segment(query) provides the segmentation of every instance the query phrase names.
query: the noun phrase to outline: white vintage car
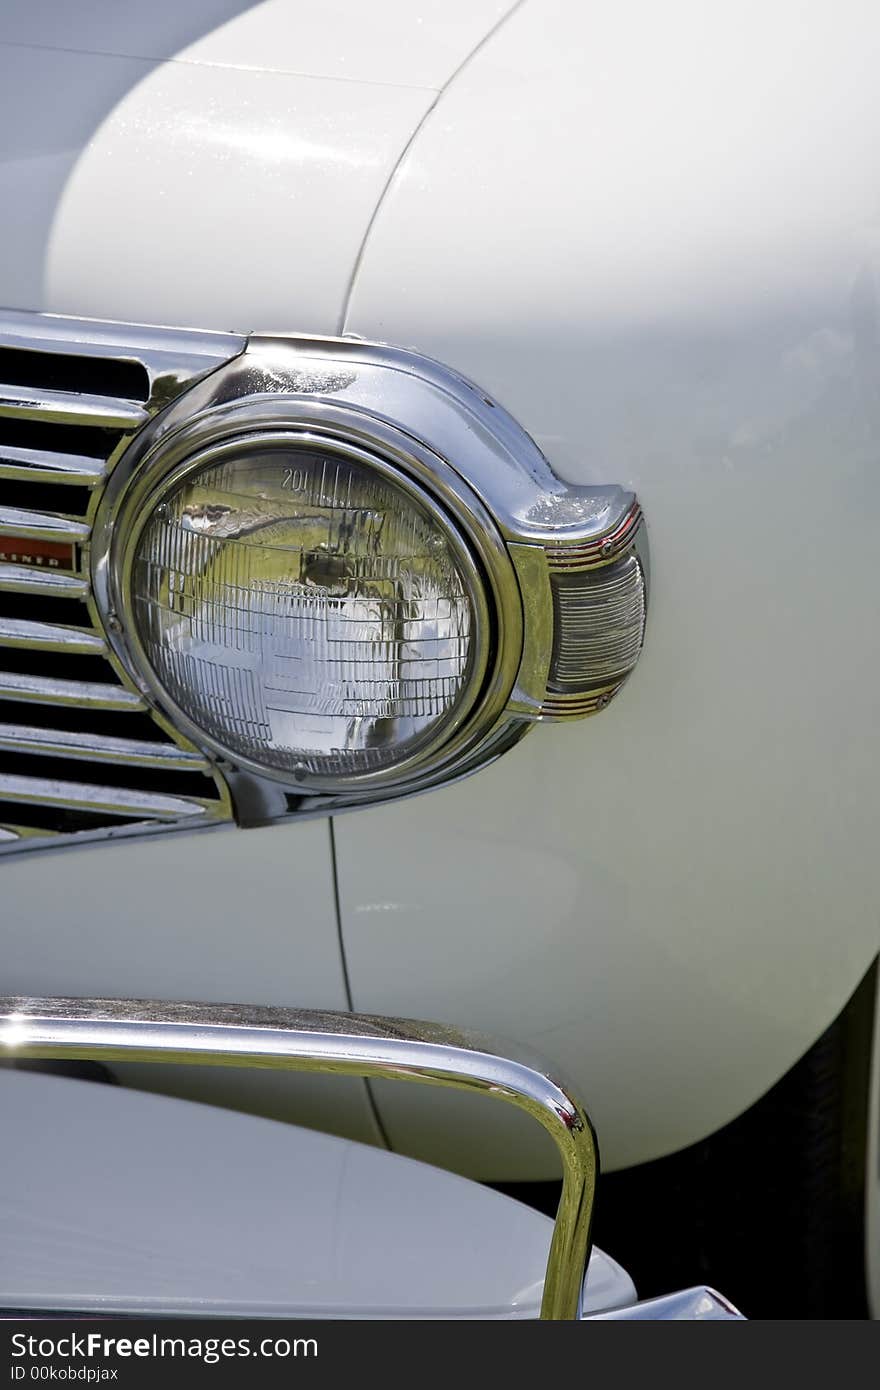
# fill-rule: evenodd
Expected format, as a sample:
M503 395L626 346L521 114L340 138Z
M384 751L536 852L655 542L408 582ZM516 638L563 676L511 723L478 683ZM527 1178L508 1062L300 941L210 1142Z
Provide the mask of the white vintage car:
M750 1315L810 1317L880 1313L880 1056L874 1001L880 939L877 542L880 511L879 9L865 0L623 0L603 6L568 0L4 0L0 12L0 1035L8 1052L2 1106L22 1119L1 1209L0 1306L20 1309L107 1308L530 1314L629 1309L632 1316L732 1316L724 1300L705 1292L640 1309L639 1297L716 1284ZM229 1201L243 1274L236 1284L175 1256L168 1193L232 1191L239 1153L292 1153L303 1172L297 1231L315 1214L303 1286L275 1296L254 1274L246 1217ZM393 1194L436 1215L428 1282L416 1288L406 1256L377 1260ZM107 1242L39 1246L35 1231L114 1202L132 1259L106 1261ZM457 1202L512 1232L481 1271L442 1237ZM559 1190L556 1141L568 1168L547 1285L533 1261ZM581 1294L595 1163L591 1123L602 1155L596 1237L616 1261L595 1253ZM360 1252L306 1277L333 1222ZM407 1163L414 1157L515 1194L519 1202ZM550 1056L570 1080L557 1094L554 1068L519 1062L519 1046ZM153 1174L153 1186L94 1180L101 1152L109 1174ZM516 1039L513 1049L472 1041L469 1028ZM201 1182L198 1154L228 1155ZM151 1283L157 1258L180 1278Z

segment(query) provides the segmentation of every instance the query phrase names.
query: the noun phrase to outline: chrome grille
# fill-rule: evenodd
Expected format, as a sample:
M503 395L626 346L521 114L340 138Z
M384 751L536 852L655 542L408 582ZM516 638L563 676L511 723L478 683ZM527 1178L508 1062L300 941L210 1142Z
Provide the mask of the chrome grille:
M92 524L106 480L137 429L192 382L241 351L244 341L231 335L125 328L30 314L0 313L0 852L153 828L207 825L232 818L226 783L203 756L152 710L110 652L89 588L89 546Z

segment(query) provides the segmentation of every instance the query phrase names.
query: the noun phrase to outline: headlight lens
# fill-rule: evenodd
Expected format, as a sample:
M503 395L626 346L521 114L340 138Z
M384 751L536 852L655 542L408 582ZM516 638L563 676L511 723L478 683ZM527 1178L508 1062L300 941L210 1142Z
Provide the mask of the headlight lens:
M414 484L379 459L291 445L227 451L225 459L186 469L155 500L135 544L130 572L130 595L139 645L157 686L218 749L261 770L310 783L343 782L379 774L417 756L461 719L477 694L481 671L476 572L464 539Z

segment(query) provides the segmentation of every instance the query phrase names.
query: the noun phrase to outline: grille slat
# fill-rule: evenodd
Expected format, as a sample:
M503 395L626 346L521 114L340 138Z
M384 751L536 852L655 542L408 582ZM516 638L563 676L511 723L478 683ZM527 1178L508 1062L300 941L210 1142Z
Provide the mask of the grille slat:
M77 518L60 513L46 513L8 506L0 506L0 537L12 537L61 542L78 543L87 539L90 533L88 524Z
M148 817L163 820L172 820L204 816L213 804L209 799L177 796L97 784L72 782L51 778L25 777L0 773L0 801L60 808L126 818Z
M81 392L77 393L13 385L0 384L0 419L7 418L79 426L88 426L117 431L134 431L149 419L149 412L138 402L104 397Z
M163 826L207 824L232 819L228 789L204 756L166 728L112 660L106 637L93 617L87 557L95 499L136 430L194 380L241 351L245 342L231 335L145 329L9 311L0 313L0 492L0 696L5 705L0 722L0 852Z
M107 650L106 640L93 630L79 627L0 617L0 647L20 648L47 651L65 651L71 654L104 655Z
M35 703L45 705L71 706L112 711L142 712L146 708L145 701L135 693L117 685L50 678L34 675L0 671L0 699Z
M38 450L33 448L17 446L0 442L0 480L76 485L91 488L102 482L107 475L108 465L105 458Z
M0 724L0 749L13 752L136 766L165 767L179 771L205 771L210 764L200 754L179 748L175 744L101 736L70 730L59 730L21 725Z
M26 564L0 563L0 592L7 592L69 598L83 600L88 596L89 588L87 581L80 577L58 570L36 567Z

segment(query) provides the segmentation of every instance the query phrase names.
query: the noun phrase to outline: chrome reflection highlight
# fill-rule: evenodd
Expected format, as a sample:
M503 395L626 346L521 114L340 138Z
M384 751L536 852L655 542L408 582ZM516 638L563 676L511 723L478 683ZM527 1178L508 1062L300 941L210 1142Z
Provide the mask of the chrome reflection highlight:
M716 1291L708 1286L697 1286L674 1293L658 1297L608 1312L589 1314L585 1320L746 1320L736 1307Z
M245 445L228 460L190 471L155 504L136 545L131 576L132 611L142 649L161 689L224 752L267 770L305 780L350 778L396 765L433 740L456 713L475 673L476 608L462 560L466 547L415 492L373 462L287 442L274 448Z

